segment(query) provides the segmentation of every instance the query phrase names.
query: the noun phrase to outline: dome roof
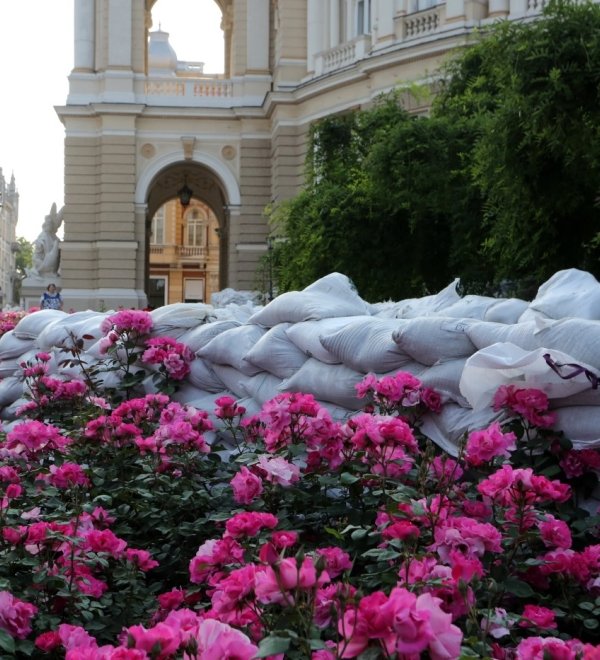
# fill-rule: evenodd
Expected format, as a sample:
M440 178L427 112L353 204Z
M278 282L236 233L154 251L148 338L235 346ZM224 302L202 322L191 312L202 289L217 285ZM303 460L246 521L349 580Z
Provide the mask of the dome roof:
M177 56L168 39L170 34L160 29L149 33L148 55L148 66L149 72L158 73L175 73L177 66Z

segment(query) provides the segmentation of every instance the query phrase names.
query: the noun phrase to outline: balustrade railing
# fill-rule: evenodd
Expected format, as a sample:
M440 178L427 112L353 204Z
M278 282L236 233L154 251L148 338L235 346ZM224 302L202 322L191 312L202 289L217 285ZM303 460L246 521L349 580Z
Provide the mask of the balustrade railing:
M404 16L402 19L403 23L403 38L408 39L415 38L434 33L439 29L442 23L442 10L443 4L435 7Z

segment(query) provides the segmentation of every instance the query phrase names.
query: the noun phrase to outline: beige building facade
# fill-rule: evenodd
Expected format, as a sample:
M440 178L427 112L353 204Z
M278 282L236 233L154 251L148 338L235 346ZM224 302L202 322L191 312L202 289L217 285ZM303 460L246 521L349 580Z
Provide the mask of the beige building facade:
M217 257L213 270L207 272L205 255L187 255L181 265L183 271L196 259L195 271L204 271L204 296L208 301L211 291L227 287L245 289L253 287L258 262L267 250L268 227L263 213L266 205L294 196L302 185L308 133L313 122L327 115L367 106L379 95L400 87L434 83L440 65L451 51L465 44L475 28L500 18L521 19L539 14L543 0L450 0L437 4L432 0L213 0L221 10L225 55L225 73L207 76L195 63L178 62L166 35L152 25L152 10L156 0L75 0L75 55L66 104L56 109L65 129L65 190L64 239L61 249L61 274L64 298L72 308L145 307L153 294L157 245L152 236L153 217L166 202L180 198L182 189L192 190L192 199L210 212ZM420 103L407 93L409 110L426 111L427 99ZM186 248L181 235L172 245L174 250ZM178 295L186 299L184 282L185 276Z

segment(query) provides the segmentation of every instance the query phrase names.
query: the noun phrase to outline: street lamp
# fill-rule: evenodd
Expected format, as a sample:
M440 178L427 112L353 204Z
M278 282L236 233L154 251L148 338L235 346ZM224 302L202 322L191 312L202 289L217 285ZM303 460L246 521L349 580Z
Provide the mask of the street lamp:
M182 188L177 192L178 198L182 206L185 208L190 204L192 198L193 192L191 188L187 185L187 181L188 180L184 179L184 184Z
M268 267L269 285L268 299L270 303L273 299L273 239L270 235L267 239Z

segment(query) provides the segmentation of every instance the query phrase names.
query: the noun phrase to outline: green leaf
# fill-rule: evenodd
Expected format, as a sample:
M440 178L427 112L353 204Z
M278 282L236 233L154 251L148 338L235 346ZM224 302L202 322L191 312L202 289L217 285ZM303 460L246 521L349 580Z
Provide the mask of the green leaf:
M506 591L518 597L525 598L533 596L535 593L531 587L525 582L516 578L508 576L504 582L504 586Z
M291 640L288 638L273 636L269 636L260 641L259 647L259 651L254 658L264 658L286 652L290 645Z
M344 485L351 485L355 483L361 479L347 472L345 472L340 475L340 480L343 486Z
M600 625L600 621L598 621L598 619L587 618L589 619L585 619L583 623L586 628L592 630L597 629Z
M15 653L15 642L12 636L11 636L4 630L0 629L0 649L4 649L3 650L14 655Z

